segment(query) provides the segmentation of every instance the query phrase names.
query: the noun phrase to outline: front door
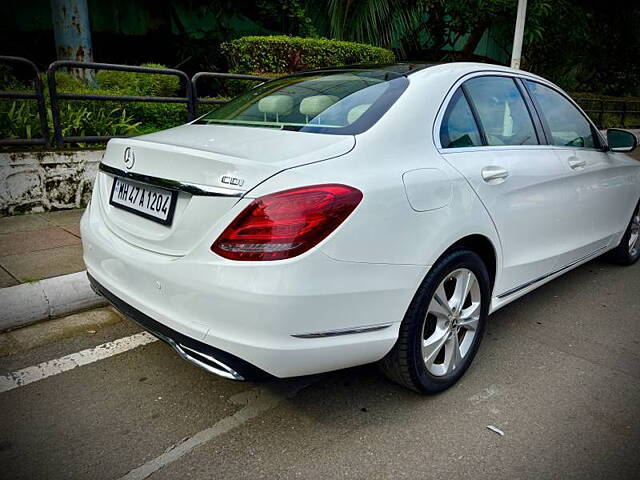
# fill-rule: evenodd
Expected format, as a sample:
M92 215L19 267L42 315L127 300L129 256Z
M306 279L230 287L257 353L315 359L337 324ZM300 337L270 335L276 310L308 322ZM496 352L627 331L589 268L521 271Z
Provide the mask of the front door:
M631 209L635 204L636 189L629 163L622 155L603 151L600 138L591 123L575 105L561 93L546 85L533 81L525 81L526 85L539 110L551 144L566 173L568 196L567 208L573 213L567 217L570 228L567 248L559 258L555 269L560 269L604 251L610 244L614 235L624 230L629 222Z

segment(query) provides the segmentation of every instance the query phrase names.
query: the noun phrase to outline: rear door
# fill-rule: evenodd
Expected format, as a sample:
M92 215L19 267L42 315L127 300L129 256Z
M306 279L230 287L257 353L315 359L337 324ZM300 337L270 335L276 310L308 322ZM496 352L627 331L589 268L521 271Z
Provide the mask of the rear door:
M439 135L441 153L446 160L465 176L489 212L500 236L503 253L503 271L495 286L497 295L505 295L551 272L562 249L559 240L567 235L567 227L564 222L567 213L561 209L568 199L564 182L565 170L558 158L544 143L540 124L527 97L523 95L522 86L508 75L484 74L465 81L452 96L442 118Z
M612 236L624 229L629 221L631 208L635 203L635 188L633 180L629 177L630 171L628 163L622 157L603 151L600 137L595 128L583 113L564 94L548 85L526 79L525 84L540 114L549 142L565 171L569 197L565 208L571 212L566 219L570 227L566 250L558 260L557 269L562 268L603 250L611 243Z

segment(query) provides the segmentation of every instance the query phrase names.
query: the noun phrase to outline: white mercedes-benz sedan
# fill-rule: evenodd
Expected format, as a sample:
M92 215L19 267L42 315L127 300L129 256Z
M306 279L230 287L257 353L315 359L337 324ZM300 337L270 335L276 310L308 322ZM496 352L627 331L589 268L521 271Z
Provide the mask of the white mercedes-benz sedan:
M108 144L81 227L86 266L92 286L126 316L170 344L185 359L213 373L238 381L262 376L293 377L377 362L389 377L418 392L436 393L454 384L468 368L478 349L489 314L567 271L604 253L623 266L634 263L640 255L640 163L624 154L634 149L638 140L629 131L609 130L605 138L569 96L550 82L526 72L486 64L456 63L435 66L397 65L388 67L331 69L288 76L267 82L187 125L135 138L112 139Z

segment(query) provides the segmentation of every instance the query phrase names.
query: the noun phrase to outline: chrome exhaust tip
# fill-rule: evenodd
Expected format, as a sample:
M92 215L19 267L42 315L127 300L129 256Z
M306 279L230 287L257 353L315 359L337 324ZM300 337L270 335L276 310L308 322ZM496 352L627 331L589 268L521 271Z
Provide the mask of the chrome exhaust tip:
M232 368L212 356L188 347L177 343L170 339L167 339L167 343L174 348L181 358L205 370L210 373L229 379L239 381L243 381L246 379Z

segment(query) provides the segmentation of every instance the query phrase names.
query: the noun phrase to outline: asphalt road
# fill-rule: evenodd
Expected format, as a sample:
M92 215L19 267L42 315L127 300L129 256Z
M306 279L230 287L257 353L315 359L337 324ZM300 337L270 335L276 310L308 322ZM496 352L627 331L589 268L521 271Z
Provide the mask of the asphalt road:
M0 478L95 479L144 478L160 479L285 478L396 478L623 479L640 478L640 264L622 269L596 259L494 314L477 359L460 383L441 395L425 398L386 381L372 365L311 377L258 384L232 382L214 377L179 359L169 347L157 341L0 393ZM92 327L83 327L83 315L58 322L57 335L25 333L23 347L8 348L11 339L0 337L0 347L15 352L0 358L0 376L138 333L138 329L126 321L111 320ZM504 432L504 437L485 428L493 424Z

